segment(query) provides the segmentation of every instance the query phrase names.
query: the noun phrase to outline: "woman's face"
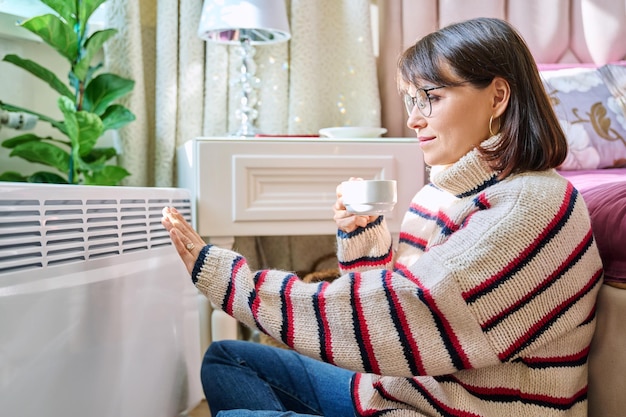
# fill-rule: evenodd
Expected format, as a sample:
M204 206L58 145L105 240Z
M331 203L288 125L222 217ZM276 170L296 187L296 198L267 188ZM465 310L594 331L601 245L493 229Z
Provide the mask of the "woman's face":
M413 107L407 122L407 126L415 131L421 148L424 154L424 162L430 166L437 165L449 165L454 163L490 136L489 129L489 118L494 115L493 128L497 131L498 125L494 111L494 94L493 83L485 89L478 89L462 80L457 82L448 87L434 89L428 92L431 103L431 116L425 117L417 106ZM416 86L409 86L407 93L411 96L415 97L417 90ZM424 83L419 86L426 89L440 86ZM428 102L424 113L428 113Z

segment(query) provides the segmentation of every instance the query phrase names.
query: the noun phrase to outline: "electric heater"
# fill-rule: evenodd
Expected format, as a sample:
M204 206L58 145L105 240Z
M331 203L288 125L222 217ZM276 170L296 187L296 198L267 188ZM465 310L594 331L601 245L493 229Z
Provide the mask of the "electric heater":
M95 417L175 417L196 406L202 397L199 375L200 362L199 321L197 293L160 220L163 206L174 206L190 220L192 215L190 195L187 190L167 188L111 187L8 183L0 183L0 412L3 416L42 417L90 416Z

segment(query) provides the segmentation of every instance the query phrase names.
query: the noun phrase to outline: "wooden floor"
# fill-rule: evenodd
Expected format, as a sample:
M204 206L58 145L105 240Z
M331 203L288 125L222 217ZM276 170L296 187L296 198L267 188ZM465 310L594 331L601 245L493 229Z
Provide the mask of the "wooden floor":
M202 402L193 410L189 413L189 417L211 417L211 415L206 400L202 400Z

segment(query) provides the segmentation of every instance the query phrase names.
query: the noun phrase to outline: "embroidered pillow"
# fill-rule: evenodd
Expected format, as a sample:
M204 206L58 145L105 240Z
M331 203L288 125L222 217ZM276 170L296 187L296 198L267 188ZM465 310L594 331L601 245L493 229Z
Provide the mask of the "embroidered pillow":
M568 140L569 148L567 158L559 169L566 170L574 170L619 167L626 167L626 96L622 88L626 83L620 84L626 77L626 67L619 65L608 65L601 68L571 68L541 72L544 86Z

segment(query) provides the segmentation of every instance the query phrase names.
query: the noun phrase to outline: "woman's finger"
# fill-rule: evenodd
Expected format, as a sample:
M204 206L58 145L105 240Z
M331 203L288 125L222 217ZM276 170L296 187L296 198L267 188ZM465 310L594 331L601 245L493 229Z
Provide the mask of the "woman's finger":
M171 240L189 272L191 273L202 248L206 245L201 237L175 208L166 207L162 211L163 217L161 222L169 233Z
M197 246L203 247L206 244L202 238L175 208L166 207L163 210L164 221L161 221L169 232L168 227L176 229L192 243Z
M179 232L176 228L172 228L169 233L172 242L185 266L189 273L191 274L193 270L196 260L199 254L200 249L190 242L181 237Z

